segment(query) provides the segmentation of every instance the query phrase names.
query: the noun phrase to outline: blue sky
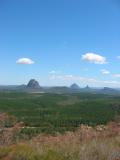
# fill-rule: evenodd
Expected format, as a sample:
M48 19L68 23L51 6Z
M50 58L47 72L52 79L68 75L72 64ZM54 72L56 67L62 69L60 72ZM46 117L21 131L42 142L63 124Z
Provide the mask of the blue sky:
M81 87L87 85L101 87L101 86L120 87L120 15L120 4L119 0L98 0L100 1L92 0L0 0L0 76L0 84L20 84L27 83L32 78L38 79L41 85L53 86L54 85L69 85L74 82L78 83Z

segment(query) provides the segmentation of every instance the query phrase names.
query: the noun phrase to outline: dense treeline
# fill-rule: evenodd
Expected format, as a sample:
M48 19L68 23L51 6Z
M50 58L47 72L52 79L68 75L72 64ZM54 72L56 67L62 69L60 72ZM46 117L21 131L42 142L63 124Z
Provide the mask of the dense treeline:
M97 94L84 93L78 94L54 94L30 93L32 94L24 93L0 93L0 112L5 112L17 117L18 120L24 122L25 126L28 126L22 130L22 133L32 134L36 134L41 132L54 133L59 132L63 132L67 130L74 130L81 124L86 124L94 126L100 124L104 124L112 120L119 114L120 110L120 97L116 96Z

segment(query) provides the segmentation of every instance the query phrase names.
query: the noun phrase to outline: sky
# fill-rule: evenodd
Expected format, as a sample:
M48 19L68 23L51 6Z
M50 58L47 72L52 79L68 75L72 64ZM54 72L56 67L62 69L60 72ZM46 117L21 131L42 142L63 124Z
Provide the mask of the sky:
M0 85L26 84L31 78L33 78L39 81L40 85L45 86L68 86L73 83L77 83L82 87L88 85L92 87L102 87L106 86L111 87L120 87L120 0L43 0L0 0Z

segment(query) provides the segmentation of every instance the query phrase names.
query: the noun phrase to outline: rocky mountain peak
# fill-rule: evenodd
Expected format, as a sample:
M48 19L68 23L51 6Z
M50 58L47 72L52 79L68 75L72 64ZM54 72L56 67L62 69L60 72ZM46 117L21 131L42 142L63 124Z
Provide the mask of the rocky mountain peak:
M73 83L70 87L70 88L75 89L79 89L80 88L79 85L78 85L75 83Z
M34 79L32 79L28 82L27 87L30 88L40 88L39 82Z

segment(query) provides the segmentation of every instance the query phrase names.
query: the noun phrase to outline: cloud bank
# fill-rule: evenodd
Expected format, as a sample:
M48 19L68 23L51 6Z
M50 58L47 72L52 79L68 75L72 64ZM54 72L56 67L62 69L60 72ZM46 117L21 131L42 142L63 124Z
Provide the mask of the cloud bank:
M69 82L70 84L76 82L76 83L80 83L81 85L85 85L89 84L88 85L96 87L97 86L106 86L117 87L119 85L120 87L120 83L119 81L109 80L101 80L94 78L79 76L72 75L66 74L68 75L51 75L49 78L49 80L54 81L55 79L55 81L57 80L59 82L63 82L64 85L66 83L64 82Z
M34 61L29 58L21 58L17 60L16 63L19 64L28 64L26 65L34 64Z
M92 63L99 64L106 64L107 63L106 58L100 55L93 53L87 53L83 55L82 56L82 60L84 60Z
M105 75L106 74L110 74L110 71L106 70L107 69L103 69L102 68L101 73Z
M120 74L114 74L113 77L116 78L120 78Z

